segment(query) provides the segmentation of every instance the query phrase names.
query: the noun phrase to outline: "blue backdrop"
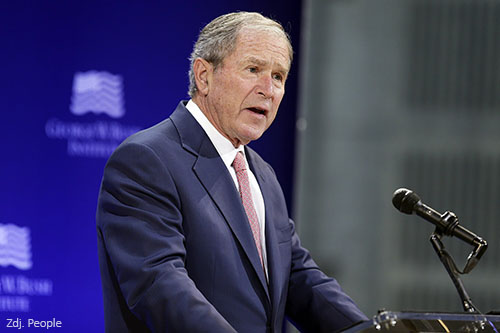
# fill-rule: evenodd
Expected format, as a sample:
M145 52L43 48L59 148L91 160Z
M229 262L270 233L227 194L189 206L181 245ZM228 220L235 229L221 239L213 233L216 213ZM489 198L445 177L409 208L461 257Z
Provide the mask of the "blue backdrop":
M224 13L237 10L258 11L283 23L291 35L296 52L291 75L287 84L287 92L275 122L263 138L251 145L275 168L290 203L292 187L300 16L300 0L286 1L245 0L237 3L233 1L204 2L198 1L169 2L165 1L65 1L5 2L0 5L0 57L2 73L0 83L1 141L0 280L0 332L9 324L35 325L32 320L58 322L64 332L103 332L101 285L98 268L95 223L95 209L102 172L107 156L118 143L133 132L152 125L169 116L179 101L187 98L189 54L200 29L213 18Z

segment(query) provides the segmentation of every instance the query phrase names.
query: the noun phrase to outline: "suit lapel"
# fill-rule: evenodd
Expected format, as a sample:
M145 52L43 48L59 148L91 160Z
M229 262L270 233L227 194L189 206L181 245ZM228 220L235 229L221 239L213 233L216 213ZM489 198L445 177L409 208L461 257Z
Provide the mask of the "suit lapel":
M238 193L233 181L224 164L210 140L201 127L185 108L181 103L171 117L180 135L183 148L198 156L193 166L193 171L221 212L237 240L241 245L269 298L269 293L266 280L252 234L249 223ZM185 110L179 110L180 107Z
M268 166L263 164L255 157L254 152L247 149L247 155L250 168L256 177L258 182L264 199L265 207L265 213L266 225L265 230L268 265L269 285L271 297L271 302L273 310L273 320L279 305L281 292L280 291L283 285L282 268L276 233L273 223L274 217L274 212L273 208L275 205L273 201L274 195L271 187L272 179L270 179L271 172Z

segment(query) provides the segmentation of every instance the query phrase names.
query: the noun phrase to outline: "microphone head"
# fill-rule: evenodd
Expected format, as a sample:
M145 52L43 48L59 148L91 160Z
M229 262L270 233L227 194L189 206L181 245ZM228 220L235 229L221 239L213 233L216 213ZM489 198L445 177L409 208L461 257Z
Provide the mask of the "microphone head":
M414 212L414 208L417 203L421 201L418 195L412 191L404 188L400 188L394 192L392 201L394 206L400 211L407 214L411 214Z

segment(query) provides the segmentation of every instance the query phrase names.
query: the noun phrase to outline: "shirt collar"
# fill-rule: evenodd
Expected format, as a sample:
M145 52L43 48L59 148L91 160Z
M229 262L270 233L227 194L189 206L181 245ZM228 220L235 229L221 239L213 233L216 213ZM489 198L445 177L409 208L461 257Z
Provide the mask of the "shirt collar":
M223 161L227 168L230 168L235 157L238 152L242 152L245 158L245 162L248 168L248 164L246 161L244 146L242 144L236 149L229 140L220 133L208 119L198 106L198 105L191 100L189 100L186 106L187 109L203 129L216 149Z

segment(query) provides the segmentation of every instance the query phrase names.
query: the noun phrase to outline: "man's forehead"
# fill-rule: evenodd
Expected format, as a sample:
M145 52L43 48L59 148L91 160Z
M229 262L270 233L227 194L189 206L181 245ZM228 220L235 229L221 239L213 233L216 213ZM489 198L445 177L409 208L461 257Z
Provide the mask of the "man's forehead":
M234 52L238 62L243 63L249 63L249 62L260 65L268 65L279 66L281 70L288 71L290 67L290 59L288 49L284 43L280 44L278 39L275 44L272 40L266 40L263 38L248 38L248 36L238 40Z
M262 45L266 41L272 45L272 49L275 49L277 52L281 47L289 63L291 60L292 54L292 50L290 42L285 33L281 30L275 27L242 27L239 32L236 41L236 45L248 43L250 45Z

